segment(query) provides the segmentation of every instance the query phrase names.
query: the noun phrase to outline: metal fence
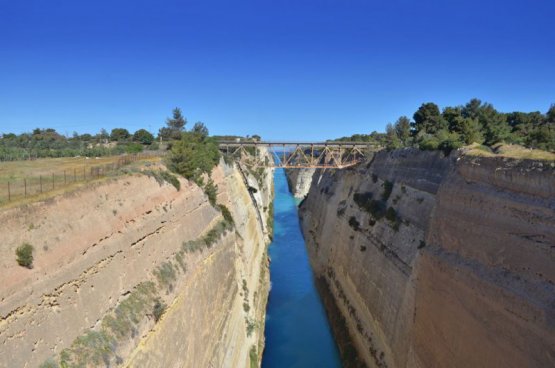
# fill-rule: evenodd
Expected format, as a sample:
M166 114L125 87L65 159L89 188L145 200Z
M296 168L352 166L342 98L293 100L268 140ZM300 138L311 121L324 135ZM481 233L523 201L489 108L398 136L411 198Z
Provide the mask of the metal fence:
M115 162L101 165L85 165L66 170L53 172L48 175L29 176L19 179L4 181L0 181L0 204L53 191L76 183L94 180L107 176L116 172L121 168L133 162L148 158L152 158L154 155L136 154L138 155L127 155L119 157Z

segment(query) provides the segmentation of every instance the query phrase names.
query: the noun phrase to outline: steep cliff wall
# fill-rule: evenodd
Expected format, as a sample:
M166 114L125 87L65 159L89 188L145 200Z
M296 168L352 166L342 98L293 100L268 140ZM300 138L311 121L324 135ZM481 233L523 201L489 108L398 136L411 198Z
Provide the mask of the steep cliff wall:
M141 173L121 177L44 202L0 212L3 238L0 247L0 367L28 367L65 362L70 366L118 366L249 367L253 358L256 365L263 346L263 325L268 287L267 256L268 230L258 219L267 216L272 194L271 172L263 172L262 188L254 181L259 197L251 197L240 170L221 163L211 174L218 188L218 202L229 209L234 223L227 221L220 210L212 207L202 189L181 178L181 190ZM32 244L35 249L34 268L28 269L18 266L15 260L15 248L24 242Z
M348 170L316 172L308 196L302 205L300 214L310 256L328 311L336 311L330 315L344 355L352 366L391 367L552 367L555 363L555 171L554 165L494 158L445 157L440 153L401 150L392 152L379 152L366 164Z
M313 175L316 170L314 169L286 169L287 180L289 188L294 197L301 199L305 198L310 188L312 181Z

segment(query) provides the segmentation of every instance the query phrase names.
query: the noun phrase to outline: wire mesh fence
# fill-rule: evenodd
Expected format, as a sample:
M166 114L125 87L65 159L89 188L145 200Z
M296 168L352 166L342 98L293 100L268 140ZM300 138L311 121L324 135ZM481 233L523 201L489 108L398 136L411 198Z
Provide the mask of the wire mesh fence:
M15 201L24 198L38 195L67 187L76 183L94 180L114 174L121 168L133 162L153 157L153 155L137 154L135 155L127 155L119 157L113 162L99 165L89 164L78 165L75 167L68 169L54 171L48 174L30 175L20 178L12 179L0 178L0 204Z

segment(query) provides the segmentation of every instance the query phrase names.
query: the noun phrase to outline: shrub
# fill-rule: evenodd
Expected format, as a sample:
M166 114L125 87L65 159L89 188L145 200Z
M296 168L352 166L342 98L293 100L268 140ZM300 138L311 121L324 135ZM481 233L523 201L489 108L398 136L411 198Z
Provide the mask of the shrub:
M165 311L167 307L165 303L163 303L158 297L158 300L157 298L153 307L153 311L152 313L154 317L155 322L158 322Z
M171 262L164 262L155 270L153 272L156 277L158 281L160 286L171 287L173 281L175 281L177 275L173 266Z
M56 361L55 362L53 358L49 358L38 367L41 368L59 368L59 366Z
M373 183L376 183L378 180L378 176L376 174L372 174L372 179Z
M180 189L180 182L178 178L174 175L167 171L162 171L160 174L164 181L165 181L169 183L175 187L179 192Z
M258 366L258 357L257 353L256 346L253 345L250 350L249 353L250 364L250 368L257 368Z
M353 230L358 231L360 230L360 224L358 220L353 216L352 215L349 219L349 224Z
M221 211L222 215L224 218L224 220L230 224L234 224L234 220L232 215L228 208L224 205L218 205L219 210Z
M34 247L28 243L24 243L16 249L17 263L21 266L31 269L33 267L32 263L34 258L33 255Z
M217 195L217 186L215 186L213 180L209 179L208 183L204 186L204 191L208 198L211 205L214 206L216 205Z
M267 229L270 240L274 239L273 238L274 218L274 202L272 201L269 206L269 209L267 217Z
M383 183L384 190L382 194L382 197L383 201L387 201L389 198L392 192L393 188L393 183L387 180Z
M394 208L393 207L389 207L387 210L385 215L386 219L390 221L391 222L396 222L397 220L397 214Z
M425 241L421 240L417 248L420 249L424 248L426 245Z

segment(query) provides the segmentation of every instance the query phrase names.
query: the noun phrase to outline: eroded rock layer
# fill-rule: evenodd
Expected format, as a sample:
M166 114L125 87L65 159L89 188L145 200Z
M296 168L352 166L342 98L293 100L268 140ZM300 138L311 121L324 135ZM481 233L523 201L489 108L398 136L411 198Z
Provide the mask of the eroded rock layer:
M331 317L347 366L396 367L555 367L555 168L551 164L495 158L480 158L410 150L377 153L367 164L344 170L315 172L308 196L299 210L311 261L326 305Z
M211 205L200 187L180 178L181 190L142 173L112 179L48 201L0 212L0 221L3 225L3 238L0 247L0 367L37 367L42 364L65 363L69 366L188 367L248 367L253 359L256 366L262 351L265 307L269 286L266 247L269 240L266 222L272 197L272 172L260 173L256 179L236 168L222 164L213 171L212 176L218 188L217 202L228 208L233 218L233 225L223 217L224 211ZM34 246L34 268L28 269L18 266L15 260L15 248L26 241Z

